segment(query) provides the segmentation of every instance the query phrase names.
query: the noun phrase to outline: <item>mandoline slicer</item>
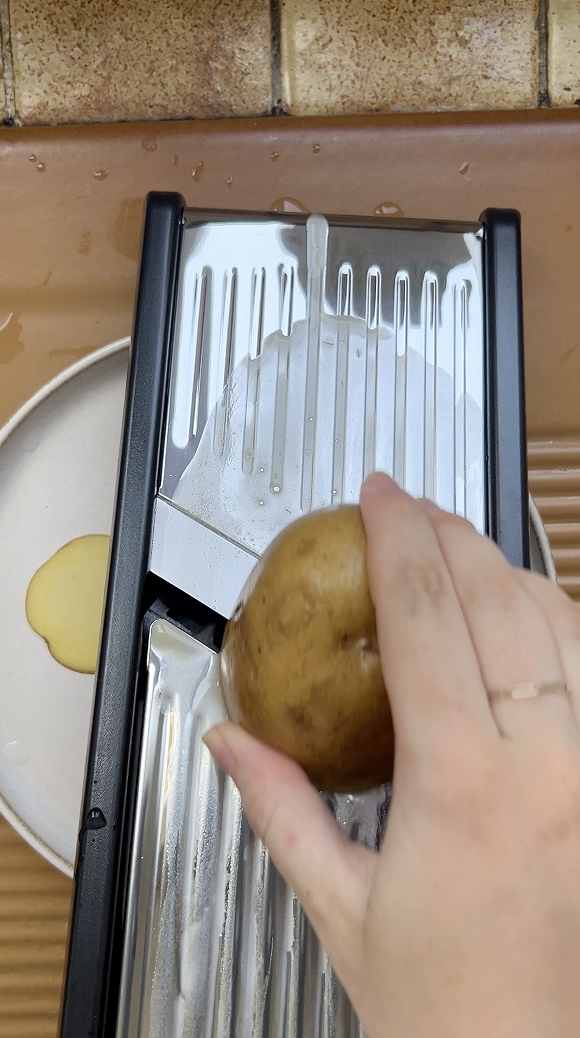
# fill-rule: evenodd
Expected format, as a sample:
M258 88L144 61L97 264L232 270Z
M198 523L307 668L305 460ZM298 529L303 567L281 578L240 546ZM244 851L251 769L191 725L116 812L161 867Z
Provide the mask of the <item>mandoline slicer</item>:
M357 501L362 480L375 468L384 469L412 494L430 497L493 536L513 565L529 565L523 374L519 218L514 211L487 210L474 224L192 210L176 195L153 194L147 202L107 596L81 824L60 1034L66 1038L360 1038L362 1030L298 903L271 866L266 850L248 829L235 787L219 773L200 738L220 715L217 657L225 624L246 578L268 543L286 524L309 509ZM350 837L377 847L386 822L389 789L355 797L326 795L329 806Z

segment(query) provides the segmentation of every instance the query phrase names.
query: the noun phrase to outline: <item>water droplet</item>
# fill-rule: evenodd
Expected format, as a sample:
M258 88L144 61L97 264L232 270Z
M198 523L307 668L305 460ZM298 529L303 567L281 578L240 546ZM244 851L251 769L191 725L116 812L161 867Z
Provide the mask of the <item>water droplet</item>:
M34 154L30 154L29 157L29 161L32 162L36 162L36 155Z
M309 422L312 422L313 420L313 416L309 416L308 419Z
M108 176L108 171L103 169L98 169L93 174L94 179L100 181L104 181Z
M337 495L337 491L335 488L332 492L332 495L335 496Z
M373 216L385 216L400 217L404 215L402 210L395 202L385 201L375 207L373 211Z
M278 485L274 485L272 489L274 493L278 493L280 492L280 488Z
M272 162L276 161L280 156L280 153L277 151L273 151L271 154L270 158Z
M86 231L81 233L79 245L77 247L77 252L82 255L88 255L91 250L91 235L90 231Z
M179 164L179 156L177 153L173 158L173 162L174 166L178 166Z
M259 471L262 472L264 472L264 467L260 467Z
M270 211L282 213L302 213L307 214L312 212L298 200L290 197L283 197L274 201L270 207Z
M313 144L312 149L313 153L316 154L320 153L321 149L321 145L319 144Z
M467 173L469 169L469 163L465 162L460 166L459 171L459 173L462 175L468 174Z
M13 360L17 355L25 349L25 345L22 339L23 328L20 321L21 311L11 311L6 318L0 325L1 340L0 347L0 362L6 364Z
M39 162L36 167L37 171L41 173L46 171L46 164L42 162Z
M82 833L88 830L95 830L105 828L107 824L106 819L100 808L91 808L88 813L81 828L81 833Z
M4 329L8 326L14 315L14 311L11 311L8 316L0 325L0 332L4 331Z
M260 505L258 506L263 506L264 502L263 500L259 500L258 504Z
M148 135L141 140L141 146L145 151L153 152L157 150L157 135Z
M233 176L230 175L226 180L226 184L229 189L232 187L233 183Z
M204 168L204 161L200 161L195 167L192 172L192 177L194 181L198 182L201 178L203 174Z

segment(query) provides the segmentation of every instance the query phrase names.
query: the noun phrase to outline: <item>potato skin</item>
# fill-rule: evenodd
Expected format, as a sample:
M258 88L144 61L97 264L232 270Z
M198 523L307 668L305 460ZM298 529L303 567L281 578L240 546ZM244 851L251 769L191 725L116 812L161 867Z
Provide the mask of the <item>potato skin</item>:
M222 685L229 715L257 738L296 760L319 789L337 792L357 792L380 785L392 778L394 747L392 720L378 655L375 613L368 587L364 530L358 505L344 505L309 513L289 525L269 546L252 573L226 629L221 656Z

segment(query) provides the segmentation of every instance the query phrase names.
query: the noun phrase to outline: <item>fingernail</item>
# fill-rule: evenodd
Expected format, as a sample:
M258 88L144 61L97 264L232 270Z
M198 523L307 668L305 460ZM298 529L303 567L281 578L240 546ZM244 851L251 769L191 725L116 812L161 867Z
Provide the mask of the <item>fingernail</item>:
M203 741L209 750L221 770L231 776L235 770L237 762L228 739L221 726L216 726L208 731L203 737Z
M436 503L426 498L418 499L417 503L421 506L424 511L431 514L435 513L440 512L440 508L438 507Z
M361 492L368 494L382 493L391 491L397 487L396 482L388 475L381 471L376 471L369 475L363 485Z

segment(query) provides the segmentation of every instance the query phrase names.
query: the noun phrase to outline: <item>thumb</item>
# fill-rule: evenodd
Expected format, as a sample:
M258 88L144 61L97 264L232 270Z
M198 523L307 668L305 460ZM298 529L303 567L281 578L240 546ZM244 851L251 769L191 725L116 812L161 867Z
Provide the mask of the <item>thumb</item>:
M347 840L320 796L296 763L254 739L238 726L227 723L211 729L203 739L219 766L230 775L238 787L249 823L256 835L264 842L277 869L297 896L339 974L349 973L361 949L362 925L377 858L376 854Z

